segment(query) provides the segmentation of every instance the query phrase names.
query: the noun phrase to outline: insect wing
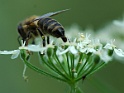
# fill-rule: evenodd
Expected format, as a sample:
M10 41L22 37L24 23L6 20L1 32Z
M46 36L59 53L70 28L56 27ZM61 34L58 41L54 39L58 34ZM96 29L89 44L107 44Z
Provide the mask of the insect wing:
M56 15L64 12L69 10L71 9L66 9L64 10L63 10L55 12L51 12L43 15L35 19L34 20L34 21L38 20L42 18L54 16Z

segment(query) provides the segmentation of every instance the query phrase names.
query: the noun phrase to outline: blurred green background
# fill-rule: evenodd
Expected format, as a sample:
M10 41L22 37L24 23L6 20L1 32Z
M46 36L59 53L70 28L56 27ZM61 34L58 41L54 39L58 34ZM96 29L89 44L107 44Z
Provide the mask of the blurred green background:
M72 25L73 23L77 23L82 29L88 27L86 26L91 26L95 29L99 29L100 28L107 23L122 16L124 12L124 0L50 0L0 0L0 42L1 42L0 46L0 50L10 50L17 49L19 45L18 46L17 37L18 36L17 29L17 24L24 19L32 15L41 15L52 11L56 11L65 9L70 8L71 10L67 12L57 16L53 17L63 24L64 27L68 27ZM27 83L24 81L22 77L23 65L22 61L18 58L14 60L11 60L9 56L0 55L0 93L64 93L68 90L68 86L65 84L56 80L49 78L48 78L33 71L29 69L27 69L27 73L26 73L29 77L29 82ZM84 91L86 93L124 93L124 65L120 63L115 61L110 63L99 71L97 72L93 75L86 79L85 83L80 82L80 86ZM32 57L32 62L35 62L34 63L38 61L38 57L37 56L33 58Z

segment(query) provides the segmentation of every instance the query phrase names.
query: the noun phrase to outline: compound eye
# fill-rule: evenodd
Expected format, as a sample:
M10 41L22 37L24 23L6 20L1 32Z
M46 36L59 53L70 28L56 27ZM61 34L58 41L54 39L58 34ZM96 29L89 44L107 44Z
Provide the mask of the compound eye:
M23 39L26 39L26 33L25 33L23 28L22 25L19 25L18 28L18 32Z

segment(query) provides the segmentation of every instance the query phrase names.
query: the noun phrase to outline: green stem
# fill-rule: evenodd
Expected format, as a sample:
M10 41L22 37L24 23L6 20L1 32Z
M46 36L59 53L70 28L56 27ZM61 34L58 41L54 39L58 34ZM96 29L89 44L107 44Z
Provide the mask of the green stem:
M68 76L68 74L62 65L62 64L58 58L58 57L55 53L55 57L57 60L56 61L60 66L65 74L65 76Z
M76 70L77 72L82 62L83 57L83 53L81 53L79 58L78 63L76 67ZM85 58L85 57L84 56L84 58Z
M80 77L76 79L76 81L80 81L78 80L86 78L91 72L92 74L93 69L95 68L96 64L92 64L94 65L90 64L92 65L88 67L88 70L87 68L85 74L83 71L82 74L79 76Z
M71 63L71 67L72 79L74 79L75 68L74 67L74 55L72 54L70 54Z
M66 79L67 81L71 79L70 78L64 74L63 75L63 71L62 73L61 70L56 66L58 65L56 65L52 62L50 61L50 62L55 69L56 70L59 72L59 76L60 75ZM50 60L52 60L52 59L53 58L49 57ZM55 59L55 58L54 57L54 59Z
M89 58L92 56L87 56L87 58L84 64L80 66L80 69L76 72L78 72L78 76L79 76L86 66L87 64L88 66L88 61L92 60Z
M81 68L78 73L78 79L77 77L76 82L80 80L81 78L82 80L83 75L85 78L87 74L93 69L95 64L94 63L92 59L92 58L91 54L90 57L89 55L83 66L81 66Z
M44 59L43 56L40 56L40 57L43 62L48 68L54 72L59 75L59 72L50 64L49 63L51 62L48 61L47 63Z
M69 56L68 55L70 54L66 53L67 62L69 75L71 76L71 70L70 72L71 68L70 70L69 60Z
M30 62L27 61L27 58L30 56L26 56L25 51L23 49L21 52L21 57L23 61L26 65L26 66L35 71L41 74L54 78L64 82L66 82L66 80L62 78L55 76L45 71L44 71L30 63Z
M69 93L85 93L78 87L77 83L70 83L69 86L70 86L70 90Z
M73 84L70 84L70 93L75 93L76 91L76 87L75 83L71 83Z
M48 62L45 61L45 59L44 55L41 55L40 57L43 61L46 66L47 66L52 70L54 71L52 72L55 72L60 76L64 78L65 80L69 80L69 76L68 78L67 75L63 74L63 72L61 72L59 68L58 69L57 65L52 62L52 59L54 58L55 61L55 57L52 58L50 57L46 58L49 60L47 60ZM57 60L56 59L56 61L57 61Z

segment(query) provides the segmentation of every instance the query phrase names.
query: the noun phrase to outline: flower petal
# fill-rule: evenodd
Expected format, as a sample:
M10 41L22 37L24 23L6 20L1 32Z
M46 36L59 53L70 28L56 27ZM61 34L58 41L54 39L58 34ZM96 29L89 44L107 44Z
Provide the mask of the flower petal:
M124 57L124 51L121 49L116 49L115 47L114 52L119 56Z
M21 50L15 50L9 51L3 50L5 51L0 51L0 54L14 54L18 52L19 51Z
M12 54L11 59L13 59L17 58L20 53L20 50L7 51L6 50L4 51L0 51L0 54L6 54L4 55L11 54Z
M89 53L95 53L97 51L93 48L87 48L87 53L91 52Z
M108 49L112 50L113 49L111 44L109 43L107 43L104 47L106 49Z
M69 47L63 51L57 54L60 55L64 54L69 51Z
M72 54L77 54L78 52L75 48L74 46L70 46L69 49Z
M14 59L18 57L20 53L20 50L16 51L15 51L11 57L11 59Z
M46 50L46 47L42 47L39 45L28 45L27 48L27 50L34 52L37 52Z
M85 48L80 48L79 51L83 53L84 53L88 50Z

